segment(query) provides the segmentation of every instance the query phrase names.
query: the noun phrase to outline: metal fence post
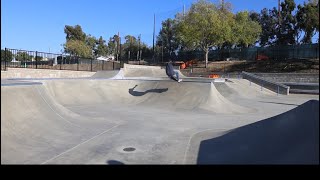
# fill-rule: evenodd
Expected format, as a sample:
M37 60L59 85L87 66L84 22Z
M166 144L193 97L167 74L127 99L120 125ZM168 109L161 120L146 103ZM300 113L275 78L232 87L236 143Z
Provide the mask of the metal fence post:
M77 71L79 71L79 57L78 56L76 57L77 63Z
M120 46L119 54L120 64L122 64L122 59L121 54L122 52L121 48L122 50L122 46L120 42L119 48ZM123 63L124 63L124 62L123 61Z
M37 61L38 57L37 59L38 53L36 50L36 58L35 56L36 64L36 69L39 69L37 67L38 63L38 59Z
M293 60L295 57L296 50L294 49L296 49L294 44L293 47Z
M91 73L92 71L92 67L93 59L91 59Z
M61 58L60 67L60 71L62 68L63 56L63 54L61 54Z
M5 60L4 58L5 62L5 67L4 69L6 72L7 68L7 48L5 48Z
M277 97L279 94L279 86L277 86Z
M316 57L318 60L319 56L319 42L316 47Z
M103 72L104 61L103 59L102 62L102 70Z

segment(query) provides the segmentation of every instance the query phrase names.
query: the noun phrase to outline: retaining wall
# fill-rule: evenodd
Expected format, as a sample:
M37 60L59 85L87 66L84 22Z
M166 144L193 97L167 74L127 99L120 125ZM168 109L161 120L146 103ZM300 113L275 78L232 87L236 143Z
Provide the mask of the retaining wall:
M17 68L8 68L8 70L6 71L1 71L1 79L8 78L67 78L86 77L91 77L95 72L84 71L80 71L60 70L40 69L39 69Z

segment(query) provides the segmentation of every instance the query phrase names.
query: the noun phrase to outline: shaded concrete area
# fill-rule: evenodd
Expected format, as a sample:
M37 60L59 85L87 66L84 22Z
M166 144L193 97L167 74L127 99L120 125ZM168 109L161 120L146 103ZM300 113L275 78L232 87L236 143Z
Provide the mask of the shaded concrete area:
M114 79L106 77L114 74L99 74L107 78L62 79L47 79L27 80L36 84L20 84L15 80L9 81L14 84L8 87L2 80L1 87L1 164L108 164L112 165L129 164L188 164L207 163L207 158L212 164L212 156L211 152L218 153L227 152L219 155L218 163L231 162L232 158L226 155L231 153L235 157L233 163L250 163L253 159L248 154L242 158L235 150L239 145L246 152L254 151L257 156L263 154L264 144L288 142L272 152L278 153L279 161L274 161L256 158L261 161L253 161L260 164L269 163L299 163L306 159L295 160L294 155L300 155L305 151L305 147L311 147L312 143L318 148L318 139L307 138L311 130L306 133L312 122L300 121L293 117L307 117L319 119L314 102L318 102L320 96L310 95L296 95L282 96L263 89L242 79L230 79L226 82L203 81L199 77L192 81L179 83L168 80L156 80L140 79L133 74L134 79L126 79L126 75L121 79ZM216 137L232 144L218 141L218 148L209 141ZM317 156L312 149L307 148L310 159ZM156 77L157 72L153 78L161 78L161 75ZM275 137L279 137L279 141L274 141ZM275 132L274 135L264 133ZM292 152L287 149L297 149ZM297 134L288 136L293 132ZM139 71L143 74L144 70ZM199 147L202 149L200 154Z
M37 82L25 80L14 80L14 81L6 79L2 79L1 82L1 86L9 86L24 85L35 85L39 84L39 85L43 84L41 82Z
M207 132L205 133L213 138L211 139L202 140L199 147L197 159L197 164L319 164L319 101L311 100L295 108L282 114L254 123L225 132Z
M121 162L116 160L108 160L106 163L109 165L123 165L125 164Z

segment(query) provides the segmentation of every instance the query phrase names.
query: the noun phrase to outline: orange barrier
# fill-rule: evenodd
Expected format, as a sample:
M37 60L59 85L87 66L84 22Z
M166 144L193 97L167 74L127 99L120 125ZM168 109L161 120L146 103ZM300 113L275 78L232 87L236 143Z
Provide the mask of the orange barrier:
M265 55L261 54L258 54L256 58L256 60L269 60L269 57Z
M197 64L197 61L195 60L191 60L186 62L186 67L192 66L192 64Z
M180 65L180 69L185 69L186 68L186 64L184 63Z
M209 78L218 78L221 77L217 74L211 74L210 73Z
M182 69L186 69L188 67L192 66L193 64L197 64L197 61L195 60L191 60L186 62L180 61L174 63L174 64L179 66L181 70Z
M185 62L176 62L174 63L180 66L180 69L184 69L193 65L193 64L197 64L197 61L195 60L191 60L184 63Z

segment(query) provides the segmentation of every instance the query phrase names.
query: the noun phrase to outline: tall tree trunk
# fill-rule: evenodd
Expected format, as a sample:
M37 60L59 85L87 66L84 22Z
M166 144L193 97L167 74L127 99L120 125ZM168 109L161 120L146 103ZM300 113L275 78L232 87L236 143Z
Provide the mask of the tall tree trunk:
M208 64L208 57L209 49L207 46L205 49L205 68L207 68Z

